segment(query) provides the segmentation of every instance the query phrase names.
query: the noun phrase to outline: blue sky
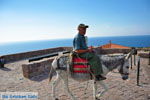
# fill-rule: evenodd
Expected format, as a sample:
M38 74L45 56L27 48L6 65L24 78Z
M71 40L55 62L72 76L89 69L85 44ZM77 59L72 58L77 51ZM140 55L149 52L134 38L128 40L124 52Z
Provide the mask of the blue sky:
M73 38L77 31L77 27L79 23L84 23L89 25L89 29L87 31L87 35L90 37L107 36L142 35L150 34L150 0L0 0L0 38L1 36L0 42L20 41L35 40L53 39L64 38Z

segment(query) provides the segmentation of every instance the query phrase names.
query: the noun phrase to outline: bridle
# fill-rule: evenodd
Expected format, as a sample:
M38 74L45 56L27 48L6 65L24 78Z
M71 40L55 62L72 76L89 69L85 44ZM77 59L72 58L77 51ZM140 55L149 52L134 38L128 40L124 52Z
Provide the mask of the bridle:
M125 61L123 60L121 60L122 65L121 66L121 67L119 71L120 74L125 75L129 75L129 73L124 73L123 69Z

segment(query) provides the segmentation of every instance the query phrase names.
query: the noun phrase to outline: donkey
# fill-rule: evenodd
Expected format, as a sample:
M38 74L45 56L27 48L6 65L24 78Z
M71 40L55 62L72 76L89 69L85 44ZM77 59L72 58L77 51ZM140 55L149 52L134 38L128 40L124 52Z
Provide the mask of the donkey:
M52 84L52 96L54 100L58 100L55 95L55 89L59 82L62 80L64 84L64 88L72 100L77 100L73 95L71 91L69 90L68 85L68 77L72 78L73 79L81 82L91 80L89 77L89 80L88 78L84 80L80 81L80 78L84 79L83 78L82 76L78 77L72 77L71 73L68 71L70 66L69 62L69 54L58 53L60 54L53 60L51 69L49 75L49 83L51 80L54 72L56 72L56 77ZM128 79L129 71L129 56L131 56L131 52L127 54L115 55L116 56L107 55L99 55L102 66L103 71L102 75L105 76L111 71L115 70L113 69L118 69L118 70L121 75L123 80L124 80ZM95 100L99 100L100 97L107 91L108 91L108 87L106 85L102 80L98 81L97 82L93 76L93 78L92 80L94 80L93 83L93 99ZM102 91L97 93L97 84L99 84L105 89Z

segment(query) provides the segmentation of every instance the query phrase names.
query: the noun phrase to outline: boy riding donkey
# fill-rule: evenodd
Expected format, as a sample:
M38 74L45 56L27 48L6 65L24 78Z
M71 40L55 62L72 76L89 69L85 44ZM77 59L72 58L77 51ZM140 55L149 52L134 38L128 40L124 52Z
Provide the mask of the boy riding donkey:
M88 27L87 25L83 24L79 24L78 29L78 33L74 38L73 42L73 46L74 52L78 54L78 56L82 58L87 59L91 67L90 68L92 73L94 74L96 81L104 80L107 78L101 75L103 73L102 66L100 62L100 60L98 56L93 52L92 48L88 49L88 48L85 37L84 35L86 34L86 30Z

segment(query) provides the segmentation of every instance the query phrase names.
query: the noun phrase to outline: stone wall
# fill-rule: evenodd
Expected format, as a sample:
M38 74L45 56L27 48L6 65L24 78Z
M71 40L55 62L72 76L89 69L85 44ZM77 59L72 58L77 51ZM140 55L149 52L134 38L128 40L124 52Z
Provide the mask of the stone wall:
M74 49L71 47L63 47L64 50L68 51L72 51Z
M139 56L143 58L149 58L150 57L150 53L148 52L139 52L138 55Z
M135 48L139 51L150 51L150 48Z
M130 49L107 49L95 48L95 50L96 50L98 54L109 54L120 53L124 53L125 54L130 52L132 50Z
M45 72L49 72L51 67L51 64L54 58L55 57L50 57L52 58L49 58L42 60L37 61L29 63L23 64L22 65L23 76L27 78L31 78L31 77L39 75Z
M29 58L38 56L52 53L57 52L63 51L66 50L72 50L72 48L70 47L58 47L56 48L52 48L40 50L33 51L20 53L7 55L3 55L2 57L4 58L5 62L5 63L9 63L21 60L24 60Z

